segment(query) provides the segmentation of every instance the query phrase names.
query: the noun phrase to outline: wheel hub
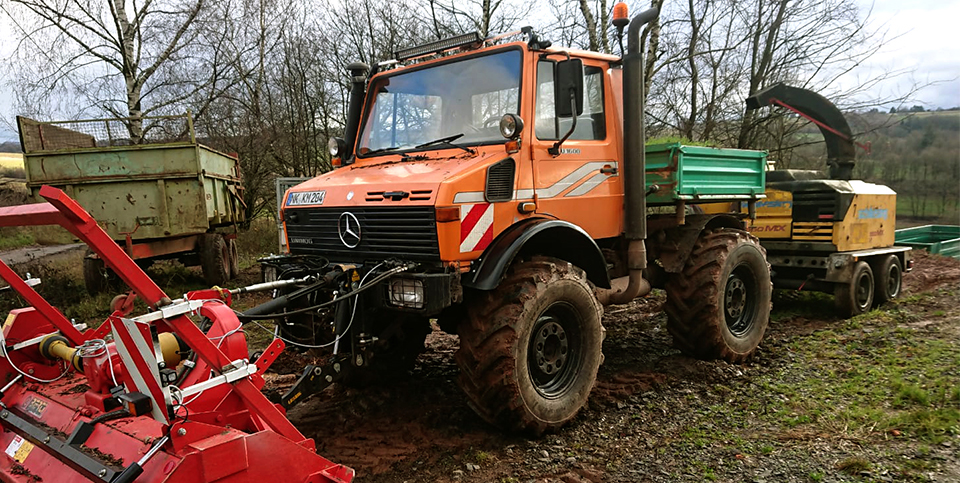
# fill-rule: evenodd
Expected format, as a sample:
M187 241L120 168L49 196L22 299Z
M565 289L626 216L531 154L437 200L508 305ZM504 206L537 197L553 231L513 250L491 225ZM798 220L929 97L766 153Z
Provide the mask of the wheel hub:
M741 337L749 332L756 317L755 285L751 281L751 272L746 268L742 266L734 270L727 279L724 291L724 313L728 330L734 337Z
M568 346L569 342L565 331L556 321L550 321L543 324L539 329L535 335L533 343L536 364L543 373L551 375L558 371L566 364L568 355Z
M743 281L734 275L728 281L725 293L726 297L725 306L727 311L727 315L732 318L740 318L746 305L746 291Z

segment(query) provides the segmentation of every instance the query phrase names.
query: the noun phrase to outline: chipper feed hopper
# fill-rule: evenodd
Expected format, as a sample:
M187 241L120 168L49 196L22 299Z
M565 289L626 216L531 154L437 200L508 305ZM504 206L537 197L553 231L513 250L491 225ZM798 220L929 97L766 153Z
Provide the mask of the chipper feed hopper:
M0 208L0 226L60 225L84 242L150 307L151 313L131 317L128 310L118 309L96 330L74 325L1 261L0 276L32 306L11 311L3 325L0 366L0 447L6 452L0 463L0 480L20 482L231 482L277 481L311 483L349 483L353 478L353 470L316 455L313 439L305 438L261 392L264 373L284 348L283 341L275 340L256 359L250 356L240 321L230 306L232 294L266 286L231 290L215 289L190 292L180 299L171 300L76 202L57 189L46 186L39 191L46 203Z

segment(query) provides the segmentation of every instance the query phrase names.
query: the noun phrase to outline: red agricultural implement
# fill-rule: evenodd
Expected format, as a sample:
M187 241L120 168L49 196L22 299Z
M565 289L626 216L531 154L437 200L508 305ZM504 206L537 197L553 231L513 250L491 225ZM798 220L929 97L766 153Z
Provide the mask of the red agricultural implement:
M47 203L0 208L0 226L60 225L87 244L150 308L151 312L133 318L121 307L95 330L74 325L0 260L0 275L31 307L14 310L6 317L0 340L0 418L1 480L19 482L44 481L62 483L88 481L117 483L142 482L257 482L350 483L354 470L316 455L314 441L304 437L260 391L264 373L284 348L283 341L275 340L257 359L251 360L240 320L230 307L231 291L216 289L192 292L172 301L77 203L56 188L44 187L39 191Z

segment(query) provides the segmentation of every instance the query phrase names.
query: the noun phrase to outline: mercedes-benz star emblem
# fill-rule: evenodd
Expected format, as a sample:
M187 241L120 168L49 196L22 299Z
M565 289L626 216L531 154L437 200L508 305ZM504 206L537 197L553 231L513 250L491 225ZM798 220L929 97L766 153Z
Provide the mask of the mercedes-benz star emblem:
M338 219L338 231L341 242L348 248L355 248L359 245L361 238L361 230L359 221L355 215L349 212L343 212Z

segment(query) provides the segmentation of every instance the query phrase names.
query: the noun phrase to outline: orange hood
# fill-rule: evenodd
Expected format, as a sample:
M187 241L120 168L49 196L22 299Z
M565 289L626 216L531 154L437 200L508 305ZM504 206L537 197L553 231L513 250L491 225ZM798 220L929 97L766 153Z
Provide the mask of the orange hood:
M323 174L290 189L284 197L284 206L289 202L292 193L324 192L320 204L309 201L298 203L296 207L313 206L352 206L383 200L383 192L400 191L408 193L410 204L434 205L442 183L455 183L485 168L491 158L502 158L507 156L501 145L473 148L478 154L472 154L461 151L454 156L449 156L450 150L443 150L448 156L442 156L436 151L416 153L405 158L398 155L381 156L361 161ZM439 201L449 203L450 199Z

